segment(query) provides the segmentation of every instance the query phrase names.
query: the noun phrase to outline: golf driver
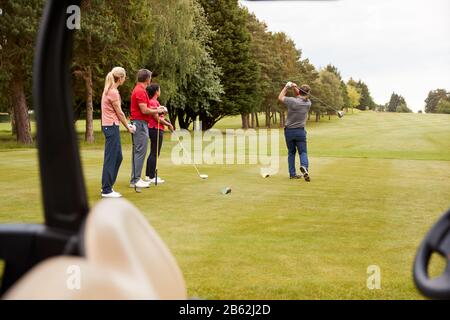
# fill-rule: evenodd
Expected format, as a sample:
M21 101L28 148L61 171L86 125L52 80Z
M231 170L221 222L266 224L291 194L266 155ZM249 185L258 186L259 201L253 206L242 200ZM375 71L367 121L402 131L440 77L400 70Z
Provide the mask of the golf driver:
M192 164L194 167L198 175L201 179L207 179L208 177L208 175L206 174L201 174L198 169L194 162L192 162ZM178 141L183 151L183 152L187 153L185 148L184 147L178 135L177 135L176 131L171 132L174 134Z
M158 168L160 152L159 148L160 142L160 114L158 114L157 125L157 140L156 153L157 151L156 157L155 176L155 186L159 185L158 184ZM168 113L168 109L166 107L162 106L164 109L165 110L163 114L167 114Z
M158 113L157 130L157 139L156 154L156 158L155 175L155 186L159 185L158 184L158 169L159 151L159 140L160 128L159 130L160 120L159 115Z
M311 97L317 100L330 109L336 112L339 118L342 118L344 116L344 112L337 109L327 104L317 97L313 95L310 93L307 94L311 96ZM294 87L298 89L300 92L300 87L299 87L295 85L295 86L291 83L291 87Z

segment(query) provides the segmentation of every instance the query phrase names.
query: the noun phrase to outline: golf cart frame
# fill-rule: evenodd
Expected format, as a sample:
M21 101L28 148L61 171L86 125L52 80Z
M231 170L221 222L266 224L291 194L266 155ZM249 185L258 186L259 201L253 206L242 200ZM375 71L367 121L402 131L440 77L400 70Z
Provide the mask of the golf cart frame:
M32 267L46 258L59 255L68 255L83 256L82 236L83 224L89 210L81 165L78 143L73 119L71 77L70 71L73 42L73 31L66 27L67 16L66 12L68 5L79 5L81 1L49 0L45 5L37 42L34 64L33 81L33 100L36 111L37 133L37 141L45 224L0 224L0 258L5 264L0 293L4 293L9 288Z

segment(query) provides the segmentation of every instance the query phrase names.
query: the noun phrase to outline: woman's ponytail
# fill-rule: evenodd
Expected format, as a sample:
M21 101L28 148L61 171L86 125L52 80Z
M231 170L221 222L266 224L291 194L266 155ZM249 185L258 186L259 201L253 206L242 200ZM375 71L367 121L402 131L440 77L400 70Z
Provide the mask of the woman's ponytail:
M112 73L113 72L109 72L106 77L105 81L104 92L103 90L103 95L106 95L107 92L111 87L114 83L114 77Z
M105 84L104 88L103 95L106 95L111 86L121 78L126 76L126 74L125 69L124 69L121 67L114 67L107 75L105 80Z

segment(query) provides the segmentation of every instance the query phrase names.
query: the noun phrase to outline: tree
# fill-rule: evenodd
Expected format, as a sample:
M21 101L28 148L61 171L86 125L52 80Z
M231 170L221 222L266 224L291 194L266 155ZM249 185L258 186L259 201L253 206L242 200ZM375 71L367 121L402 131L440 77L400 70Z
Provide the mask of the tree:
M367 109L374 110L376 106L376 104L373 100L370 94L369 88L368 87L364 82L360 80L357 82L351 78L350 79L347 84L356 87L360 95L360 100L358 105L357 108L361 110L365 110Z
M274 94L272 89L274 85L272 76L276 73L277 63L274 63L274 57L271 46L272 34L268 32L266 24L258 20L254 14L248 13L247 25L251 38L251 55L256 64L258 73L257 74L258 78L254 85L255 98L255 109L252 113L252 122L247 126L254 127L255 125L255 120L257 126L259 126L258 111L266 111L266 104L267 106L266 97L270 96L269 101L273 99Z
M209 119L221 119L226 112L212 108L212 104L219 105L223 91L223 87L220 82L221 71L215 64L210 55L204 51L203 57L192 74L188 76L188 80L187 85L182 86L179 92L172 99L171 106L175 108L177 114L179 126L184 129L188 129L191 123L200 115L206 113ZM213 125L207 124L207 128Z
M405 103L403 103L399 104L396 108L396 112L399 113L411 113L412 111L413 110L409 109Z
M369 109L373 109L374 105L374 103L367 85L364 82L360 81L359 82L359 87L361 91L360 92L361 96L360 101L358 108L358 109L363 110Z
M320 118L320 114L327 111L329 114L335 111L330 110L329 106L331 106L337 110L341 110L343 106L343 100L340 80L336 74L326 70L327 69L322 69L319 73L319 78L315 80L314 87L312 90L312 94L320 99L320 100L312 98L313 103L311 109L316 115L316 123Z
M303 83L310 83L317 77L317 73L308 60L301 60L301 56L302 52L296 48L294 41L288 37L285 33L275 33L273 36L272 50L273 54L276 58L274 66L276 68L272 75L274 83L274 87L276 94L271 94L270 99L273 101L277 101L277 107L278 103L276 97L284 84L288 81L292 81L300 85ZM280 113L280 127L284 127L285 121L285 108L279 108L275 109Z
M220 103L220 95L224 92L220 83L221 70L216 65L211 56L210 42L214 33L208 24L203 7L196 1L163 1L155 6L155 42L150 51L148 64L151 70L156 70L158 74L158 80L164 88L162 100L168 106L170 119L174 124L177 118L181 128L187 128L201 114L207 114L216 121L220 119L223 113L211 105ZM211 126L216 122L203 124L203 128ZM212 115L217 113L217 117Z
M425 112L428 113L436 113L437 111L437 106L440 100L443 99L450 99L450 92L448 92L444 89L437 89L435 90L429 91L428 95L425 101L426 105L425 106Z
M349 105L352 109L352 114L353 112L353 108L358 106L359 104L360 98L361 96L358 90L355 86L348 84L347 85L347 89L349 100Z
M85 98L81 100L77 94L75 98L83 101L86 108L86 125L85 140L90 143L94 142L93 125L94 102L99 105L106 75L114 66L121 66L130 72L134 72L143 61L143 52L147 52L151 41L152 30L150 23L150 4L149 0L127 1L82 0L81 5L82 18L80 30L76 32L74 52L73 74L84 83ZM129 89L131 85L129 81L124 88ZM81 90L74 91L80 95Z
M193 2L188 0L154 0L151 5L153 32L154 41L146 56L146 67L154 72L155 79L161 86L163 90L161 98L163 104L167 103L174 97L181 86L186 84L188 74L192 74L195 68L202 51L201 44L197 42L196 35L201 33L195 29L195 22Z
M345 82L344 82L338 69L334 66L330 64L328 64L326 68L326 70L330 72L335 74L338 78L340 82L341 92L342 97L343 101L343 105L346 109L347 113L348 112L348 108L350 104L350 99Z
M36 36L39 22L43 6L43 0L28 0L19 2L11 0L3 0L1 5L2 13L0 17L0 88L1 96L6 97L3 102L9 103L12 113L14 127L18 142L22 144L31 144L32 142L30 123L28 115L28 102L30 99L32 72L32 62Z
M253 92L255 93L254 100L256 103L250 126L254 127L254 120L258 126L257 112L266 112L266 125L269 127L276 122L276 114L279 113L280 117L280 121L279 125L283 128L285 120L285 109L279 107L278 102L276 98L283 85L288 81L293 81L300 84L305 83L312 83L317 77L317 73L314 67L307 59L301 61L301 51L297 49L294 42L284 33L272 33L267 30L267 26L256 18L253 14L248 14L248 28L251 35L251 53L257 67L258 73L258 80L254 83Z
M437 105L436 109L436 113L450 114L450 99L441 99Z
M386 110L387 104L377 104L375 110L379 112L385 112Z
M213 108L221 111L214 114L203 113L199 116L205 130L217 121L217 117L222 117L226 115L241 114L244 127L248 126L246 121L248 113L252 112L255 106L254 98L255 94L254 85L257 80L257 68L251 57L250 46L251 39L247 26L247 13L244 9L240 7L237 0L219 0L215 1L203 0L199 0L205 10L211 28L216 31L212 39L211 45L213 58L217 65L222 71L221 81L223 85L225 93L221 102L214 103Z
M392 93L390 100L387 106L387 112L405 112L407 111L403 111L407 109L407 105L405 99L400 95L395 94L397 93Z
M187 0L177 1L172 0L168 1L160 0L152 3L152 7L155 39L147 57L147 64L148 68L158 74L157 79L163 89L161 100L168 107L170 120L174 125L177 118L180 128L187 128L199 116L203 118L203 130L212 127L225 113L220 108L220 98L223 92L220 82L221 70L213 60L210 47L212 38L215 33L208 24L203 7L196 1Z

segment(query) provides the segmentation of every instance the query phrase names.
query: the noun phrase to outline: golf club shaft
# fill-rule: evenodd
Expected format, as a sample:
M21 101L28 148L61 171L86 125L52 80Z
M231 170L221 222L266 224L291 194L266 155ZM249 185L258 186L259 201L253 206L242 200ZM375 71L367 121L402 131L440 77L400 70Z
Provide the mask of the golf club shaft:
M339 110L338 110L327 104L320 99L313 95L314 94L308 93L308 95L309 95L315 99L321 102L327 107L337 112L341 111ZM294 87L297 88L300 92L300 88L297 86Z
M341 111L335 108L327 104L317 97L313 95L310 93L308 93L308 95L317 100L323 104L327 107L337 112ZM296 88L300 91L300 88L297 86L293 86Z
M132 168L133 173L132 175L134 179L135 173L135 156L134 158L135 151L134 136L133 132L131 135L132 141ZM134 189L136 193L137 191L136 184L135 182Z
M176 136L177 140L181 147L184 152L187 153L187 152L179 137L176 132L177 131L172 131L172 133ZM201 177L201 175L197 167L193 161L192 164L194 167L199 177Z
M159 148L159 141L160 127L159 129L160 121L159 115L158 113L157 131L157 139L156 154L156 158L155 175L155 186L157 186L158 182L158 172Z

